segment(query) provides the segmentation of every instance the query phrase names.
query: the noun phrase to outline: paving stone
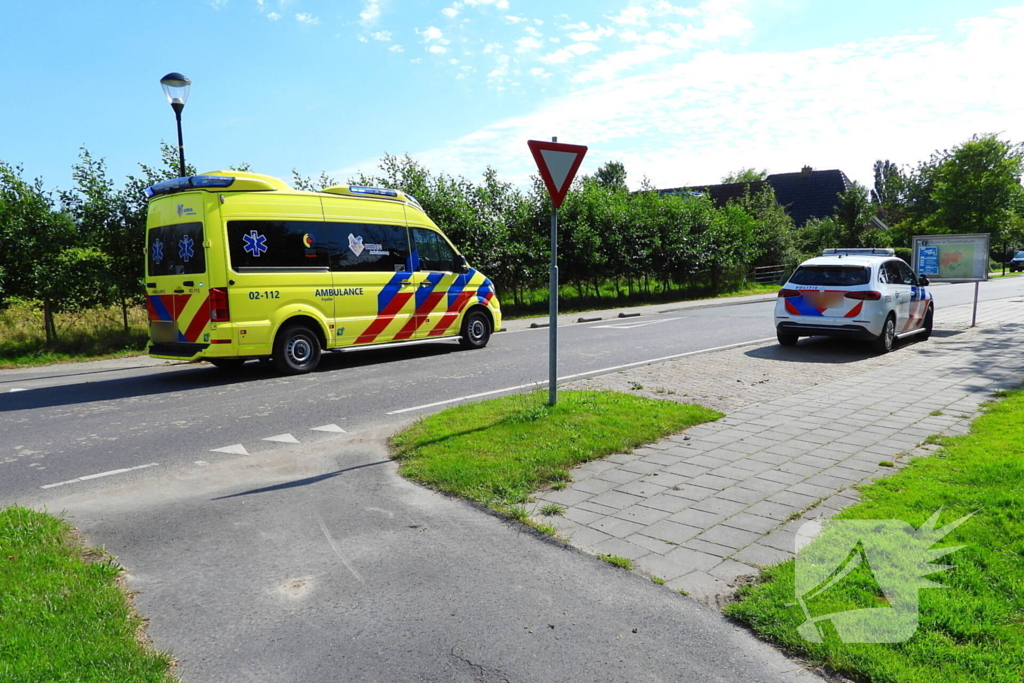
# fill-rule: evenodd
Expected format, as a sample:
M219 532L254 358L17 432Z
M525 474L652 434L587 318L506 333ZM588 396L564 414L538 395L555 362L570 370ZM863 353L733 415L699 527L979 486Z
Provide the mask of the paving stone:
M614 463L623 464L631 462L639 459L639 456L632 454L622 454L620 453L607 456L606 460Z
M634 505L613 515L616 518L638 523L645 526L651 524L668 517L671 513L642 505Z
M731 591L729 585L721 579L701 571L694 571L667 582L666 586L674 590L683 591L689 596L698 600L710 600L720 594Z
M594 503L593 499L577 504L573 509L581 509L585 511L596 513L602 517L609 516L618 511L618 509Z
M672 515L668 519L673 522L684 524L698 528L702 530L710 527L730 515L723 513L715 513L701 510L697 510L690 507Z
M608 517L588 525L591 529L595 529L613 537L619 538L623 538L642 529L646 525L613 517Z
M672 487L687 482L689 478L678 475L662 471L652 473L642 478L640 481L648 482L665 487Z
M667 489L664 493L667 495L672 495L686 499L694 502L706 499L714 494L718 490L689 484L681 484Z
M723 558L730 556L736 552L734 548L693 538L683 543L683 549L688 549L697 551L705 554Z
M792 553L795 552L796 544L796 534L790 531L778 529L771 532L760 539L757 544Z
M715 497L747 505L760 501L771 495L769 492L754 490L737 486L733 486L722 491L716 494Z
M543 493L542 500L547 502L554 503L565 506L571 506L589 499L593 494L573 488L566 488L561 490L550 490Z
M641 480L637 480L619 486L615 491L631 494L643 498L648 498L663 492L669 487L656 484Z
M678 547L677 545L668 543L641 533L635 533L622 539L628 542L646 549L654 554L663 555Z
M755 543L741 550L733 555L730 559L754 566L763 567L771 566L792 558L793 553Z
M707 472L710 468L684 462L670 466L665 469L666 472L689 478L697 477Z
M636 474L643 475L658 471L663 467L659 464L643 460L637 460L632 462L621 465L619 469L627 472L631 472Z
M775 528L780 524L779 520L752 514L748 512L741 512L720 522L719 524L760 534L763 534Z
M608 470L595 475L594 478L606 481L612 482L617 485L624 484L639 479L642 474L619 468Z
M718 524L695 537L695 540L706 541L738 550L756 541L761 538L762 534L735 528Z
M728 499L720 496L719 492L713 496L697 502L690 506L691 509L728 516L736 513L746 508L748 503Z
M571 489L591 494L599 494L612 489L617 485L613 482L602 479L598 479L596 475L571 485Z
M727 465L731 462L730 461L705 454L696 456L687 460L686 464L696 465L707 469L706 471ZM682 474L680 471L673 469L669 470L671 471Z
M650 554L650 551L642 547L618 538L613 538L598 543L592 546L592 550L599 554L604 554L627 558L634 561L638 560Z
M690 571L698 570L701 571L707 571L721 563L721 557L685 547L681 547L670 551L665 557Z
M753 566L727 559L712 569L708 572L713 576L727 582L729 584L733 584L739 577L750 576L755 576L759 574L759 570Z
M607 515L603 515L598 513L592 512L576 506L566 508L562 516L566 519L580 525L587 525L598 520Z
M705 474L694 478L689 482L693 485L720 490L726 488L735 484L739 479L728 478L709 474Z
M703 529L668 520L662 520L646 527L643 531L643 534L668 543L678 545L692 538L701 532Z
M790 472L785 472L777 468L766 471L758 475L757 479L771 481L788 485L800 482L806 477Z
M740 488L745 488L768 494L777 492L786 488L789 484L768 479L765 479L759 476L755 476L739 482L735 485Z
M745 510L747 513L764 517L775 519L780 521L784 520L794 513L803 508L787 505L783 505L775 502L767 501L762 501L752 505Z
M617 491L611 491L597 495L589 501L587 501L615 509L616 510L621 510L643 501L643 499L639 497Z
M751 473L759 473L772 468L774 464L752 460L748 458L743 458L745 459L735 461L732 466L736 468L745 470Z
M641 571L651 576L657 577L665 580L667 585L672 580L692 571L693 569L680 562L674 561L669 559L665 556L652 554L648 554L641 561L637 563L637 568Z
M613 537L599 530L584 526L579 526L570 533L566 535L567 539L575 546L585 549L589 549L598 543Z
M757 461L768 463L774 467L787 462L791 459L790 457L774 453L770 453L764 450L751 454L747 459Z
M673 514L689 506L693 501L684 498L663 493L642 501L640 504L647 507Z
M813 475L819 473L821 468L798 464L793 462L789 462L780 464L777 469L783 472L800 476L802 479Z
M808 496L817 499L825 498L835 493L835 488L823 486L818 486L810 484L805 481L792 485L785 490L787 491Z
M818 502L820 496L817 497L793 492L792 489L788 489L777 493L766 499L769 502L776 503L798 509L803 509Z

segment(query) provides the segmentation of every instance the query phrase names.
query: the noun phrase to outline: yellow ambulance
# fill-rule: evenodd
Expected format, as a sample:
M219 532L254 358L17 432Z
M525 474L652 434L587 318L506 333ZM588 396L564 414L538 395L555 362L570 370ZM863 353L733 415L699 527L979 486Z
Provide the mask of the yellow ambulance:
M148 188L146 297L150 326L149 354L157 358L207 361L221 368L236 368L249 359L270 359L279 371L293 375L315 369L324 350L421 340L457 338L466 349L483 348L501 324L501 310L491 281L470 266L411 196L397 190L349 185L329 187L321 192L296 191L278 178L246 172L220 171L160 182Z

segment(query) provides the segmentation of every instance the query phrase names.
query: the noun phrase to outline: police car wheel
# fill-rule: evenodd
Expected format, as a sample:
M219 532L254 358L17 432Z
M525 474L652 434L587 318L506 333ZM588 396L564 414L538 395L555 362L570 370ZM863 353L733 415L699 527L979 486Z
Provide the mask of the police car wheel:
M777 331L777 339L779 344L783 346L791 346L796 345L799 339L798 335L784 333L780 331Z
M476 310L468 313L465 317L462 324L460 344L465 348L470 349L478 349L486 346L491 335L490 321L486 315L481 310Z
M895 344L895 317L891 314L886 320L882 331L878 338L873 343L874 349L880 353L886 353L892 350Z
M294 325L285 328L279 333L275 342L274 352L272 359L275 366L278 371L285 374L300 374L309 372L316 368L320 359L321 351L317 335L304 325Z
M933 325L933 308L929 306L926 313L923 326L924 331L921 335L921 339L926 340L931 336Z

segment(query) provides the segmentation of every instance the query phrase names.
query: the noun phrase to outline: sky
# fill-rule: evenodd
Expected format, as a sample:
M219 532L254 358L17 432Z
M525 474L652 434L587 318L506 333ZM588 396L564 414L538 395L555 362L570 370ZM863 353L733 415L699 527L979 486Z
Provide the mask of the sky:
M503 179L525 187L536 168L525 142L551 139L590 147L580 173L592 173L607 160L623 161L634 190L646 179L660 188L715 183L731 171L751 167L777 173L836 168L869 186L875 159L912 166L977 134L996 133L1013 142L1024 140L1024 4L993 0L861 0L855 3L814 0L601 0L578 2L523 0L100 0L93 2L0 0L0 160L23 166L26 177L42 177L46 187L68 187L80 147L103 159L118 184L141 163L157 164L160 141L176 141L175 117L160 89L159 78L174 70L193 80L182 120L187 160L206 172L247 162L254 170L290 180L292 170L315 176L324 171L343 182L360 171L373 174L383 154L410 155L432 171L479 180L488 165Z

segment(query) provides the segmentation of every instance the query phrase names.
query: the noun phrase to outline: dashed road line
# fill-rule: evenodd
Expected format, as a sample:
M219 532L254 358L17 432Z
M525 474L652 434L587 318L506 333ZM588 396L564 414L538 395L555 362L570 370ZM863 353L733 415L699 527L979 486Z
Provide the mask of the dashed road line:
M311 431L316 431L336 433L347 433L346 431L337 425L332 423L327 425L311 428Z
M125 468L108 471L96 474L88 475L69 480L41 486L42 489L48 489L78 482L90 480L143 469L158 466L160 463L149 463L151 464L142 465L129 468Z
M28 390L25 388L11 388L8 393L22 392Z

